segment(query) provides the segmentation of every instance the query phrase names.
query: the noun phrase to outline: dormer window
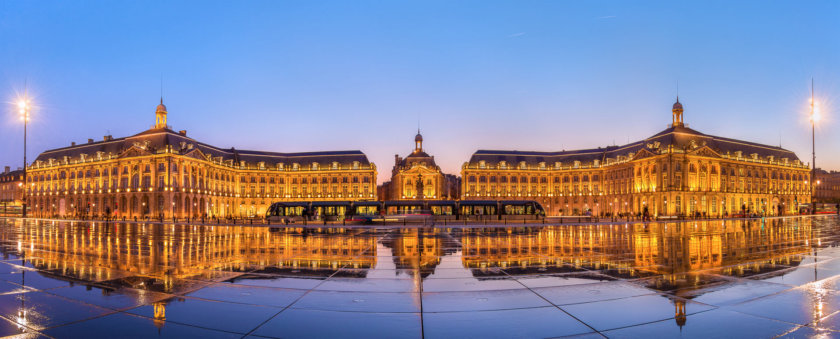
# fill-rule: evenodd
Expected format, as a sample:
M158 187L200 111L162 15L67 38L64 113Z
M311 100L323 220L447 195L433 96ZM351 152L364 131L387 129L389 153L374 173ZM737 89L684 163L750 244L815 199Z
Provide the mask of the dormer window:
M573 167L576 168L580 168L581 162L576 160L575 162L574 160Z
M506 161L500 161L499 163L499 167L502 169L507 169L507 165Z
M527 169L527 166L525 161L521 161L519 164L519 168L522 169Z
M481 169L485 169L486 167L486 162L484 160L480 160L482 161L479 161L479 168Z
M546 165L545 162L539 162L539 168L543 170L546 169Z
M319 168L319 164L317 162L313 162L311 165L311 169L314 170L318 170Z

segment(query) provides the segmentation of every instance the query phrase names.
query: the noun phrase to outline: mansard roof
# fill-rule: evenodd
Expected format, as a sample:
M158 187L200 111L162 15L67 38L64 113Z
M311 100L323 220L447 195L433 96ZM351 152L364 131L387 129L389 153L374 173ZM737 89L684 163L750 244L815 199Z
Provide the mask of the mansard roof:
M604 161L609 158L634 154L643 149L665 149L672 146L676 149L687 151L705 146L720 154L733 154L740 151L744 157L755 154L762 158L772 156L777 159L787 158L791 161L799 160L795 153L783 148L729 138L708 135L684 126L672 126L648 138L638 141L619 146L611 146L579 150L550 152L483 150L476 151L469 160L469 164L476 164L482 161L493 163L504 161L514 166L524 160L529 166L544 162L548 165L558 162L566 163L577 161L584 163L591 162L595 160Z
M137 146L152 153L165 150L168 145L183 155L190 152L195 148L206 155L224 160L233 160L235 164L243 160L247 163L265 162L267 166L277 163L292 164L290 163L309 164L315 162L326 165L335 162L344 165L357 162L361 165L370 165L369 161L364 153L358 150L286 153L248 150L225 149L200 142L167 128L153 128L132 136L82 144L45 151L38 156L35 160L46 162L50 159L62 160L64 156L74 159L80 158L82 153L92 157L99 153L118 155L131 148Z
M4 172L0 172L0 182L21 181L23 180L23 170L21 169L19 170L14 170L7 172L9 173Z

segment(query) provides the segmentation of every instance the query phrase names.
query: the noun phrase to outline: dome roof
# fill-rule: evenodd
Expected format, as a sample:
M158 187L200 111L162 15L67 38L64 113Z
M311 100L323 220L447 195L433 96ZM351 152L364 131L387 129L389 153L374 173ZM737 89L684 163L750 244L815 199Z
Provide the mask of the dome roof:
M415 137L415 142L422 142L423 140L423 139L422 135L418 132L418 133Z
M156 113L165 113L167 112L167 108L166 107L163 103L162 98L160 103L157 107L156 109Z
M682 110L683 108L682 104L679 101L677 97L677 101L674 104L672 108L674 110L678 110L676 109Z

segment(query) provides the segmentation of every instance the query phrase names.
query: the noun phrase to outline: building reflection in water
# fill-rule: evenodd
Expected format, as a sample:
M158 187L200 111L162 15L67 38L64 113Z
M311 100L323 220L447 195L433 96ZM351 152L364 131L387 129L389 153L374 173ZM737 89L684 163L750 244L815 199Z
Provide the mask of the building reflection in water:
M738 277L765 274L800 264L804 255L810 254L813 234L810 219L776 219L765 221L710 221L686 223L527 227L513 228L413 229L216 227L210 226L44 222L23 227L20 222L1 219L0 224L0 243L5 259L21 257L43 274L53 278L88 284L119 293L123 288L177 294L181 294L197 288L195 281L235 281L245 279L269 279L278 275L306 279L323 279L333 276L363 279L377 266L377 244L390 248L396 271L411 274L416 290L421 291L423 279L430 275L446 256L460 256L461 264L477 279L503 275L526 275L589 271L596 271L613 278L645 278L644 287L674 295L675 319L682 326L686 320L684 297L689 300L715 281L706 281L698 271ZM166 300L153 303L155 324L160 327L166 319ZM28 326L25 297L21 297L21 307L16 319L21 328ZM821 298L818 286L813 287L815 299ZM815 320L822 319L821 309L815 309Z

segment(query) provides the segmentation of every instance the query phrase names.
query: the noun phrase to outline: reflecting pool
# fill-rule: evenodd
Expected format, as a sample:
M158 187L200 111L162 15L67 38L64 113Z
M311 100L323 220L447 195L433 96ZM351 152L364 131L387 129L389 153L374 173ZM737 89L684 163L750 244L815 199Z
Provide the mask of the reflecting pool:
M0 336L39 337L417 337L549 337L572 336L611 337L704 337L840 336L840 219L834 216L638 224L436 228L363 228L241 227L170 224L0 220Z

